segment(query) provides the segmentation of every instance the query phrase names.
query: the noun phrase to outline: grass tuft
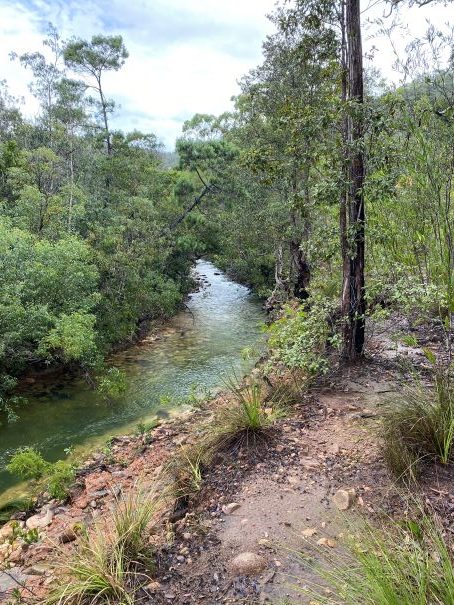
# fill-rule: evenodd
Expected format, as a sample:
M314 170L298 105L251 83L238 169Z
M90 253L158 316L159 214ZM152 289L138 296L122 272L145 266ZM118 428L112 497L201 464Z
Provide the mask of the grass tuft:
M216 450L236 450L242 447L255 446L260 441L270 436L273 427L278 419L284 416L284 409L281 402L265 401L266 397L263 392L264 388L261 383L255 382L242 386L234 385L231 389L234 399L233 403L220 409L213 424L214 430L210 438L210 448Z
M409 481L416 480L419 472L419 464L422 459L436 460L446 465L453 455L454 437L454 385L445 374L439 373L436 377L434 389L429 389L420 384L416 383L405 388L401 394L388 403L384 412L382 428L383 432L384 457L389 468L397 477Z
M74 556L65 567L61 581L45 601L45 605L134 605L137 590L150 579L146 573L150 568L152 551L148 541L149 527L157 507L156 497L151 496L141 489L136 489L123 498L119 499L111 518L94 526L90 532L86 532L79 541Z
M165 466L164 471L164 476L170 481L170 490L172 498L185 498L189 499L199 493L202 487L203 479L203 472L205 465L209 462L208 457L207 447L203 443L196 446L189 446L181 447L180 452L174 455Z
M454 603L454 568L449 546L434 521L424 515L420 522L410 521L402 524L394 523L380 530L367 525L350 545L348 552L332 554L320 571L321 576L328 586L311 588L309 593L316 598L315 603L334 605L445 605Z

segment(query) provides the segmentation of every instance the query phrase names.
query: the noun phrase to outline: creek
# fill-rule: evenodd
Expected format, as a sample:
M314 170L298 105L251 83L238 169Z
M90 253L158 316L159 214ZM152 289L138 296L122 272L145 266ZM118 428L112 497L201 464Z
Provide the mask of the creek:
M160 333L147 337L137 344L112 356L109 363L125 371L127 379L127 391L113 402L107 402L82 379L61 378L51 383L37 381L27 394L28 404L20 408L18 421L0 427L0 504L14 497L19 497L25 488L4 469L10 457L20 447L35 446L49 462L64 458L69 447L80 455L100 446L108 437L133 431L139 422L147 422L156 417L169 415L189 402L196 395L212 393L222 387L226 378L244 375L254 364L265 341L261 327L265 318L259 299L244 286L231 280L208 261L198 260L194 270L203 287L190 295L185 310L176 315ZM246 357L240 353L247 347L254 353Z

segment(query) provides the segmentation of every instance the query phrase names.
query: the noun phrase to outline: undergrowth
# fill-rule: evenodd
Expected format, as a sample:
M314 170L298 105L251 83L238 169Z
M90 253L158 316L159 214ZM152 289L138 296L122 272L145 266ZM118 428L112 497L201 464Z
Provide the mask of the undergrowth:
M313 604L344 605L449 605L454 603L454 569L450 547L434 520L424 514L420 521L393 522L389 525L378 529L367 525L358 533L348 541L347 550L338 550L334 553L324 557L323 565L316 567L322 580L319 586L312 585L309 590L314 599Z
M417 479L420 472L420 468L422 460L435 460L446 465L452 457L454 441L454 386L447 373L438 371L436 375L434 388L428 388L417 382L404 388L402 393L389 400L384 411L382 426L382 432L385 461L392 472L399 478L405 481L413 481Z

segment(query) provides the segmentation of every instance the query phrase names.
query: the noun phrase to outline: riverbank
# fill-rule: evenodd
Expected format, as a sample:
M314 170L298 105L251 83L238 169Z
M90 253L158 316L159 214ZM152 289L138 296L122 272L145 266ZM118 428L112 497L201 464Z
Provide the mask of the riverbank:
M13 566L8 573L27 586L21 592L29 602L39 602L66 568L60 563L73 554L82 527L94 532L97 523L108 520L113 506L139 488L152 496L165 494L151 524L153 531L147 538L154 551L155 567L136 595L135 603L190 605L202 603L251 604L289 598L294 604L311 602L305 589L316 580L313 569L295 555L299 550L317 561L342 550L344 534L356 519L392 516L407 506L385 467L379 445L377 430L382 403L394 392L399 392L409 376L402 372L402 358L423 364L422 349L393 343L384 333L370 344L370 358L363 366L335 370L304 393L293 393L284 416L276 417L266 441L228 451L219 450L209 463L200 466L200 481L184 499L169 489L169 466L202 444L207 435L216 433L220 411L236 406L235 395L225 393L180 416L162 421L159 426L141 435L115 438L108 452L95 453L80 472L68 502L48 502L39 509L18 517L27 530L38 528L39 541L28 545L21 537L1 548ZM443 517L449 529L452 521L448 514L450 476L427 479L421 486L421 494ZM265 409L271 410L278 386L272 375L264 383L256 370L252 381L262 383ZM5 545L10 542L11 524L1 531ZM16 582L4 574L1 586L13 588Z
M244 348L260 349L264 340L260 325L266 319L260 301L246 288L230 280L209 262L201 261L197 264L197 272L204 285L192 294L187 302L187 308L172 319L162 332L146 337L136 344L112 357L109 362L126 374L127 390L113 401L108 401L81 379L61 379L51 383L33 385L28 397L29 403L20 410L18 422L0 427L0 495L0 502L20 495L20 490L16 490L17 481L4 470L10 458L18 448L32 446L39 450L45 459L51 462L65 458L68 447L77 458L98 447L110 437L133 431L138 423L148 423L155 417L165 416L196 396L203 396L221 387L225 376L231 373L241 375L251 369L257 357L244 358L240 355Z

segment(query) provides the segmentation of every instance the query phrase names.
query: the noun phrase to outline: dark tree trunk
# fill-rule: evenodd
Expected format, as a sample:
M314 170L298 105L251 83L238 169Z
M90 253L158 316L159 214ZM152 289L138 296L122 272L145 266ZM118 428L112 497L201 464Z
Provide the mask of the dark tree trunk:
M295 297L301 300L306 300L309 295L308 290L311 274L309 265L301 248L299 241L295 240L290 240L290 254L291 252L293 266L295 270L295 275L293 293Z
M365 295L364 264L365 242L365 215L363 191L364 178L363 131L363 77L360 11L360 0L346 0L346 27L348 82L348 101L350 102L348 124L348 180L346 212L348 223L348 245L343 255L348 255L348 260L344 257L345 272L342 293L342 308L345 319L344 338L344 355L350 362L362 357L364 348L365 332Z

